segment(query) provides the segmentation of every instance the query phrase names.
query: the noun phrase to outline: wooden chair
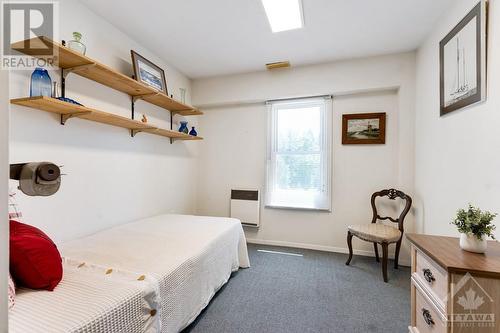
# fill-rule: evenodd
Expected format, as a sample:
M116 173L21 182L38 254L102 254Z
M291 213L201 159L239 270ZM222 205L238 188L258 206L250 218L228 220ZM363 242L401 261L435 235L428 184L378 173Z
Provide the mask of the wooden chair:
M363 240L374 243L376 261L380 262L378 250L378 244L382 245L382 269L384 282L388 282L387 274L388 244L396 243L394 267L397 269L401 244L404 231L404 220L411 207L412 203L412 198L401 191L394 189L386 189L379 192L375 192L371 197L371 204L373 212L373 216L371 224L363 225L352 225L348 226L347 242L349 249L349 257L345 265L350 264L353 255L352 244L352 237L355 236ZM405 206L399 217L395 219L391 217L380 217L377 212L376 201L377 197L387 197L391 200L398 198L405 201ZM398 224L398 228L377 223L378 220L388 220Z

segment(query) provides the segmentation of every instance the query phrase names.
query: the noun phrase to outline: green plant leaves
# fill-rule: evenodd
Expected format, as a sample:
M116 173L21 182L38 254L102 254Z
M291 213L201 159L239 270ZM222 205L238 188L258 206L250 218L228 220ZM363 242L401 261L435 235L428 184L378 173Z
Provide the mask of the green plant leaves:
M478 239L482 239L483 236L488 236L495 240L494 234L493 234L496 227L492 222L497 215L496 213L492 213L487 211L482 212L479 208L472 206L474 205L469 204L467 209L458 209L456 217L451 224L455 225L460 233L471 233L477 237Z

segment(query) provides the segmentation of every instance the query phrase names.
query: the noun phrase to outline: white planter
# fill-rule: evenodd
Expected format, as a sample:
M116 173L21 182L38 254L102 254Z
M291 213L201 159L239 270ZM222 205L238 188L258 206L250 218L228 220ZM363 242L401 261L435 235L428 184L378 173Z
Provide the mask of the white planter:
M461 232L460 237L460 247L464 250L471 252L478 253L485 253L487 248L487 241L485 237L483 235L482 239L479 239L474 235L470 233L466 234Z

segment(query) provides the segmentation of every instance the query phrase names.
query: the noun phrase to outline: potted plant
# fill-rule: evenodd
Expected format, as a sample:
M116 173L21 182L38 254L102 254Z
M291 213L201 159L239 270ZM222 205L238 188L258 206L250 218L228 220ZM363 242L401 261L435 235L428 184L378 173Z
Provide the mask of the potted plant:
M482 253L486 252L487 244L486 236L495 239L495 238L493 233L496 227L492 222L497 215L496 213L491 213L487 211L483 211L469 204L468 209L458 209L456 219L451 223L455 225L460 233L460 247L467 251L478 253Z

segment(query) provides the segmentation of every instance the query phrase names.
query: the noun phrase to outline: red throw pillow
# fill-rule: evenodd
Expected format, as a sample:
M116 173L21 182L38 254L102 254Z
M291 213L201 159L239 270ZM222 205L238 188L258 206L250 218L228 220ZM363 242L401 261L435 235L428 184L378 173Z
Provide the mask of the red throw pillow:
M61 280L63 272L62 267L62 260L59 252L56 246L48 236L40 230L32 226L10 220L10 270L13 277L17 284L33 289L43 289L51 291L56 287Z

